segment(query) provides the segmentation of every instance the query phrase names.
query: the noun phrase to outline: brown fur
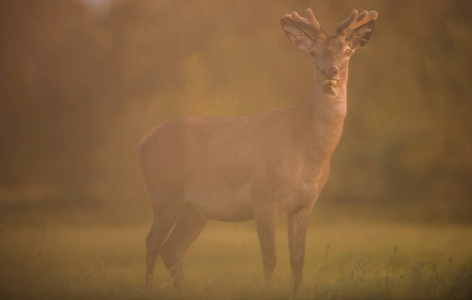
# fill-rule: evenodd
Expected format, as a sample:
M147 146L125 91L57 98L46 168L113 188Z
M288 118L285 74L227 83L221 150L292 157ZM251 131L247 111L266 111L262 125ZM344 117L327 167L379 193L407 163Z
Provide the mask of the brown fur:
M284 16L282 25L290 40L313 55L315 66L314 92L310 100L300 107L275 109L252 117L206 118L183 118L158 125L141 143L141 161L143 176L149 190L155 217L152 229L147 238L147 283L151 284L153 270L157 255L161 254L178 287L182 285L183 277L181 263L186 250L198 236L208 219L236 222L255 219L260 241L265 274L268 284L275 266L274 221L277 214L288 213L290 250L295 291L301 283L307 222L313 206L328 178L330 158L341 136L346 112L346 91L349 57L345 53L350 47L344 36L310 38ZM336 85L325 86L322 82L327 77L322 73L328 68L337 68L336 80ZM175 227L167 239L169 232L175 223Z

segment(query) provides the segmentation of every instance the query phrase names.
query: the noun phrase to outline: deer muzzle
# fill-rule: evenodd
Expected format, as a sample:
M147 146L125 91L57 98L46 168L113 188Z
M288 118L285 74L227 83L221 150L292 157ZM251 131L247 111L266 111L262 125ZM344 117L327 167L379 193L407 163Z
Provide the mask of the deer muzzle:
M335 86L338 82L338 80L334 79L323 79L325 80L321 80L321 82L322 86L326 87L330 87Z
M322 76L321 83L324 87L334 86L338 83L339 79L336 78L339 73L339 69L335 66L334 66L330 64L321 68L321 72Z

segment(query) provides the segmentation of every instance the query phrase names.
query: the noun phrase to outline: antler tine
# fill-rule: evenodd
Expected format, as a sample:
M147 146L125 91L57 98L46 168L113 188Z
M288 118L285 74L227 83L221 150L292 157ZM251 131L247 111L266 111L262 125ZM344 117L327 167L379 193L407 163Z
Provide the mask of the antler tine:
M301 17L300 16L297 12L292 12L292 15L288 14L284 15L284 18L289 20L296 25L310 32L315 36L324 34L323 30L321 28L320 24L316 19L312 10L311 9L307 9L306 11L308 18L309 19Z
M340 23L336 32L338 36L339 35L347 35L347 31L350 30L357 28L367 23L372 20L376 20L379 14L375 11L369 11L371 12L364 11L360 14L359 15L357 10L353 10L351 14L347 19Z
M315 17L313 12L312 9L308 8L307 8L306 12L308 16L310 22L313 27L316 31L321 31L321 27L320 24Z
M336 31L337 35L345 35L347 30L355 21L358 15L358 11L356 9L352 11L348 18L340 23L337 30Z
M369 11L365 10L361 12L358 16L355 22L360 22L364 20L367 17L368 13L368 12Z
M371 11L367 13L367 11L364 12L366 12L365 17L359 20L359 16L356 21L350 28L350 29L354 29L359 27L367 23L372 20L376 20L378 16L378 13L375 11Z

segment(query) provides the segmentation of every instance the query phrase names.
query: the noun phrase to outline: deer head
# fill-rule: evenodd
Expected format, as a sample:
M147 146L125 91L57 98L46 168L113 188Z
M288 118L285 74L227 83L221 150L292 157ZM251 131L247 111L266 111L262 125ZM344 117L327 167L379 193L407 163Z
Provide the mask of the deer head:
M310 53L314 61L316 84L325 92L333 92L340 87L345 87L347 83L348 71L348 63L353 53L358 49L366 45L370 38L374 28L374 21L378 16L377 11L364 11L359 14L357 10L353 10L349 17L338 25L335 36L328 36L317 21L311 9L306 9L307 18L300 17L298 13L286 14L281 19L281 23L284 31L291 42L298 48L303 49Z

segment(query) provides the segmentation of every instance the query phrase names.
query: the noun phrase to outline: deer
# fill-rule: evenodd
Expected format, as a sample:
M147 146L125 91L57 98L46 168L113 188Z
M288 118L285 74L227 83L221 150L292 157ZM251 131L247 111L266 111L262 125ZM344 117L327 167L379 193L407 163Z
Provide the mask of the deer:
M281 25L290 42L300 49L307 51L313 58L315 73L311 97L302 106L273 109L258 115L246 117L213 117L209 118L183 117L162 123L154 128L140 143L140 161L143 178L149 192L154 219L149 233L146 238L146 286L151 289L156 259L161 256L175 286L180 291L184 283L182 262L186 252L202 231L208 220L227 222L238 222L254 220L260 246L265 282L269 287L276 264L275 233L275 221L278 214L287 213L289 249L294 293L301 287L304 263L307 226L313 207L329 177L331 157L341 137L347 110L346 92L348 77L348 64L354 52L368 43L374 28L374 22L379 14L375 11L352 11L348 18L341 22L333 36L328 36L315 17L312 9L306 9L307 19L295 12L281 16Z

